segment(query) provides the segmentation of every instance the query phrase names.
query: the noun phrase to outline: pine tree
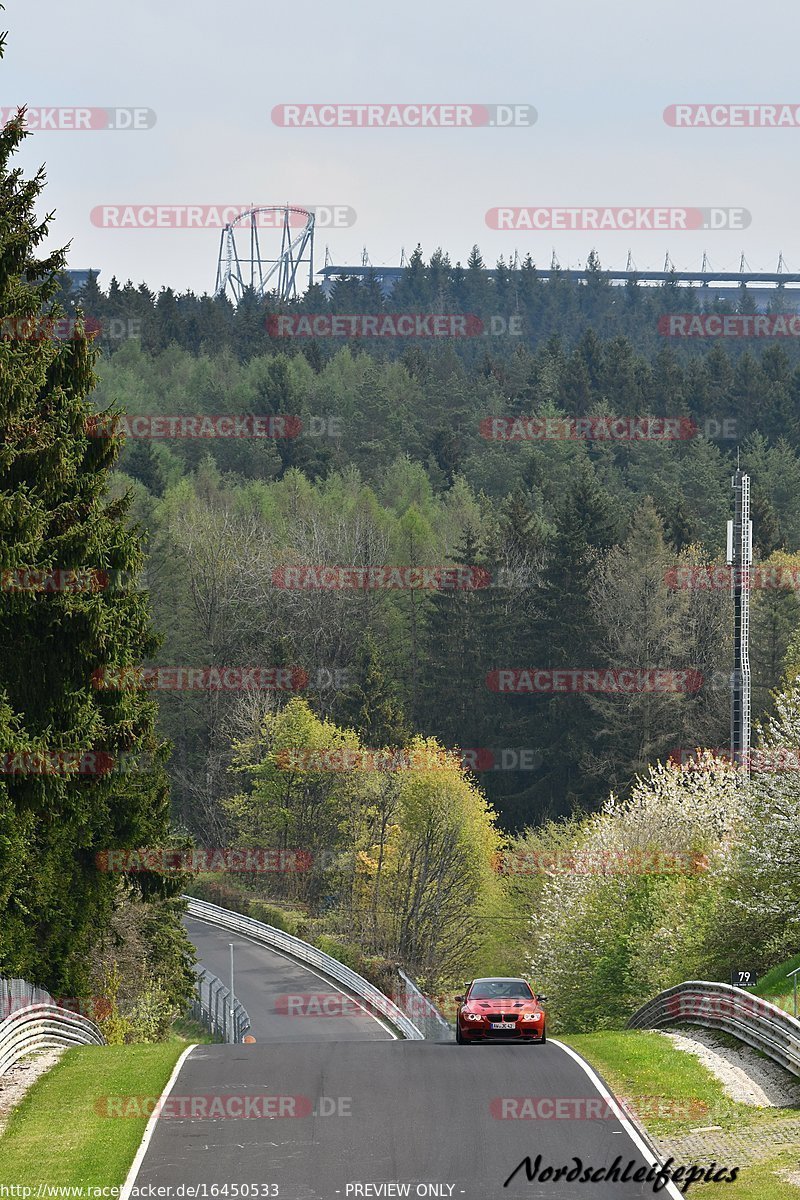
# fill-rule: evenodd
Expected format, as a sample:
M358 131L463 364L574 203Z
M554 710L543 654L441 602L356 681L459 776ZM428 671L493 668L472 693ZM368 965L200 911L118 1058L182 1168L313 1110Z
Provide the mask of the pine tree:
M100 869L95 857L104 850L157 844L168 832L168 792L162 762L166 752L154 733L155 704L139 690L104 691L93 685L93 674L104 667L132 667L155 649L146 596L133 588L103 586L105 575L88 576L94 583L71 590L34 590L26 571L78 570L136 575L143 561L139 540L125 526L126 501L108 500L109 471L119 451L119 439L87 436L96 352L80 330L73 340L17 338L0 341L0 568L24 586L0 592L0 905L0 974L23 976L58 993L78 995L86 984L89 951L108 923L119 878ZM19 118L0 131L0 320L24 321L59 315L52 302L64 261L63 250L39 256L51 221L34 215L45 183L43 171L28 181L10 163L26 133ZM131 880L142 893L171 891L164 877L142 873ZM96 774L98 761L107 765L125 755L140 769L126 773ZM82 760L58 758L102 753L107 758ZM9 753L38 754L36 762L29 758L9 759Z
M591 600L596 581L598 552L609 548L616 541L616 519L607 498L586 466L557 516L555 533L549 544L537 600L530 662L523 665L532 667L585 669L597 666L601 632ZM524 698L531 710L533 744L542 747L544 760L539 779L538 801L542 811L565 814L577 803L589 803L596 791L585 770L594 740L597 723L582 694Z
M676 495L656 505L657 510L664 527L664 535L678 554L694 541L694 532L690 514L682 496Z
M497 591L489 586L479 586L474 589L461 587L443 589L433 594L428 611L425 635L427 658L423 682L423 728L443 740L446 745L470 748L487 744L485 739L493 737L492 719L494 695L487 689L486 676L490 670L506 664L497 661L499 646L498 630L501 614ZM459 565L485 571L487 584L490 576L485 558L481 553L475 531L468 527L453 555Z
M98 283L98 272L90 272L86 281L79 291L77 298L79 306L90 318L101 319L105 309L105 297Z
M400 747L409 739L410 731L395 678L387 672L384 658L371 631L367 630L357 652L355 661L349 669L351 681L335 711L335 719L339 724L355 729L365 746L372 748Z
M429 278L423 255L422 247L418 244L409 259L403 274L397 282L392 292L390 308L394 311L429 311L434 298L433 290Z
M597 551L608 549L616 541L616 520L607 495L600 488L589 466L583 470L557 517L555 535L549 544L538 602L538 635L549 659L545 666L575 666L575 654L590 653L597 642L598 629L594 618L590 597L595 575Z
M627 540L603 557L591 599L593 610L604 632L597 646L607 665L615 669L686 670L696 666L687 632L688 592L669 588L665 579L674 557L665 542L663 527L650 497L645 497L635 511ZM596 742L592 749L593 770L605 786L617 791L627 786L635 774L643 772L648 763L665 756L681 742L684 693L677 691L644 691L630 694L590 694L587 705L599 719Z

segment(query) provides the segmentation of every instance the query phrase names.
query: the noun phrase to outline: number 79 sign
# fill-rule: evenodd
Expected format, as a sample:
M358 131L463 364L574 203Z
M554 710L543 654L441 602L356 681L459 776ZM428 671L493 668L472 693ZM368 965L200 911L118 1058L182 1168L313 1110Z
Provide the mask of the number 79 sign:
M732 970L730 982L734 986L742 988L747 988L754 987L757 983L758 979L757 972L750 970Z

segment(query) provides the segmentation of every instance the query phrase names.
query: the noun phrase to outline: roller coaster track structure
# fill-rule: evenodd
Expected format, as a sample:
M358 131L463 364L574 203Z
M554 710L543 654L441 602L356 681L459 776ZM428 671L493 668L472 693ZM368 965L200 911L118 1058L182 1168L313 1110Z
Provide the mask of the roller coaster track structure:
M221 236L215 291L215 295L227 294L237 304L247 289L252 288L258 298L263 298L269 293L275 293L281 302L291 299L298 295L297 282L298 269L304 264L308 264L308 286L313 283L313 252L315 216L313 211L288 205L255 207L243 211L224 227ZM262 252L260 233L279 230L281 234L280 254L274 258L268 257L268 252Z

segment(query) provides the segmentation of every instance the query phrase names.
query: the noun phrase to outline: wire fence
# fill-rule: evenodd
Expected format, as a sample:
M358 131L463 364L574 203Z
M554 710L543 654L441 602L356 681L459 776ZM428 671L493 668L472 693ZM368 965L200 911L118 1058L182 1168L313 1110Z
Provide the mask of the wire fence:
M442 1014L430 999L423 994L414 982L402 969L398 968L401 985L395 998L397 1005L424 1034L425 1040L440 1041L453 1041L453 1029Z
M190 1009L191 1016L213 1035L220 1037L225 1043L240 1043L251 1027L249 1015L238 999L235 998L232 1006L230 989L223 984L218 978L200 966L196 967L197 979L195 996Z
M55 1000L47 991L19 978L0 978L0 1021L19 1011L32 1005L55 1005Z

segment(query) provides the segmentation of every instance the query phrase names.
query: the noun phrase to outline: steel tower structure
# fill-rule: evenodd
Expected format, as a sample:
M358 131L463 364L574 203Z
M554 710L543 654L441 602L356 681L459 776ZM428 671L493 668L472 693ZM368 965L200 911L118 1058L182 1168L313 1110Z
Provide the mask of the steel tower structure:
M749 766L751 725L751 681L749 657L750 615L749 609L750 589L750 570L752 563L752 523L750 519L750 478L738 468L731 481L735 500L734 519L728 522L728 562L731 566L731 585L734 610L734 647L731 677L731 760L738 763L746 770Z
M269 292L275 292L279 301L289 300L297 295L297 271L302 264L308 263L308 286L313 283L313 251L315 215L311 210L285 205L257 207L242 211L222 230L214 295L230 292L234 302L240 301L245 290L251 287L260 300ZM259 231L281 230L281 253L273 259L261 251ZM247 247L237 245L237 235L240 240L247 240Z

